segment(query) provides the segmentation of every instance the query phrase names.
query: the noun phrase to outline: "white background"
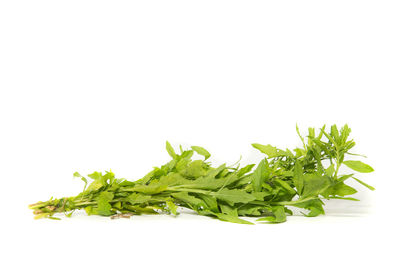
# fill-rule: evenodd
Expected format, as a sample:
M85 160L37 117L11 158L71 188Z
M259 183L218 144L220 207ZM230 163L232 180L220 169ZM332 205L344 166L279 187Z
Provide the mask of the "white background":
M368 263L395 266L399 264L396 245L388 242L398 240L399 136L399 98L396 94L400 87L400 6L398 1L150 1L4 1L0 1L0 96L1 238L1 266L212 266L274 266L357 266ZM378 188L374 193L357 185L359 202L332 202L327 204L327 215L316 218L290 217L285 224L248 226L227 223L186 213L176 218L165 216L140 216L127 220L116 220L80 214L60 221L35 220L26 205L40 200L78 194L84 185L77 179L73 180L72 173L78 171L84 174L112 169L118 177L136 179L169 159L164 147L167 139L174 145L198 145L206 147L212 154L211 161L234 163L242 155L242 163L256 162L263 157L249 145L254 142L292 148L300 145L294 129L297 122L303 131L309 126L320 127L324 124L349 124L357 144L355 151L369 156L366 160L377 171L359 177Z

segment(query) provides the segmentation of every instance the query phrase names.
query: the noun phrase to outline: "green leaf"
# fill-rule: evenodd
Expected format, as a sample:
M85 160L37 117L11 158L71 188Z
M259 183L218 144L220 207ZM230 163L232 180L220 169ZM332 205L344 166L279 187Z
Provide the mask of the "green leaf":
M101 180L102 176L102 173L100 172L93 172L93 173L88 175L88 177L89 177L94 180Z
M156 182L151 183L151 185L156 184L161 186L164 185L169 186L173 186L182 185L190 182L190 180L184 178L180 173L171 172L164 176L160 177L160 179Z
M260 216L261 214L260 210L265 208L266 207L261 207L257 205L247 204L243 205L241 205L238 210L239 217L240 216Z
M204 156L206 161L211 155L207 150L202 147L198 146L191 146L192 150L193 150L199 154L200 155Z
M242 190L235 189L231 190L225 188L217 192L212 192L211 194L216 197L216 198L226 202L227 203L232 206L236 203L247 203L257 199L256 198L256 197Z
M191 195L188 194L188 192L177 192L179 193L174 193L170 194L173 195L171 196L186 203L193 207L200 206L200 205L204 205L204 202L200 199Z
M325 214L323 207L323 203L324 204L320 199L313 199L311 200L310 200L292 205L293 206L309 210L309 214L303 214L308 217L314 217L316 216Z
M342 182L339 182L329 188L324 192L324 195L327 194L330 196L342 196L351 195L357 193L357 190L347 185Z
M238 174L237 172L238 177L240 177L247 173L251 171L255 165L256 164L251 164L247 165L244 167L238 170Z
M296 191L286 182L278 178L277 177L274 181L276 185L276 183L278 184L283 188L289 192L291 194L295 195L296 193Z
M100 180L96 180L94 181L87 187L86 191L91 192L96 191L103 187L104 186L102 182Z
M348 179L352 177L354 174L346 174L348 175L343 175L338 178L337 181L339 182L343 182Z
M104 191L105 192L101 192L97 198L97 207L95 210L98 215L108 216L113 214L114 213L110 211L112 207L109 202L110 201L113 199L114 195L114 194L110 192Z
M375 190L375 188L360 180L354 177L352 178L369 189L373 191Z
M186 169L189 163L192 162L191 159L190 159L183 158L176 162L177 161L173 160L177 163L175 165L176 171L180 172L184 172ZM171 168L167 171L172 171L173 168Z
M205 179L210 181L217 177L222 171L226 170L226 164L223 164L218 167L214 169L215 168L210 168L204 177Z
M306 152L306 150L300 148L296 148L293 150L296 154L296 157L300 157L305 156Z
M93 207L91 206L87 206L85 207L84 208L84 209L87 215L89 215L89 216L93 214Z
M274 157L277 153L276 148L270 145L262 145L257 143L253 143L252 146L260 151L260 152L265 154L269 156L267 157Z
M115 175L114 173L110 171L106 171L106 175L105 173L102 177L102 179L104 182L105 183L109 182L107 183L111 184L113 183L115 179Z
M204 176L207 172L207 165L201 160L196 160L194 161L189 163L185 168L180 171L180 175L181 174L184 176L191 178L197 178L201 176Z
M122 187L130 187L135 185L137 183L135 182L130 181L126 180L124 180L118 184Z
M322 129L321 130L321 131L327 138L331 143L335 145L336 143L332 136L327 133L327 132Z
M169 155L174 159L178 158L177 157L177 155L174 150L170 143L167 140L166 142L166 149Z
M237 181L239 178L235 173L231 173L224 177L220 178L216 178L217 174L219 177L226 169L225 164L224 164L217 168L218 169L213 169L208 171L205 176L197 178L198 179L193 180L185 185L182 186L187 187L194 189L198 189L215 190L228 186L233 183Z
M294 168L293 175L293 181L299 195L301 195L303 190L304 182L303 173L303 169L299 161L296 161Z
M264 199L267 195L268 196L272 194L269 192L261 191L263 192L254 192L250 193L255 197L255 199L260 201L264 201Z
M76 172L72 175L75 177L81 178L81 180L85 183L83 191L85 191L88 183L87 179L81 175L77 172Z
M317 196L329 187L331 184L330 180L327 177L316 174L306 174L303 176L304 180L304 186L302 194L303 199L304 198L312 196Z
M204 194L198 194L197 196L203 200L209 210L213 212L219 212L218 205L216 198L213 196L208 195Z
M255 192L260 192L262 188L262 185L265 180L268 176L268 172L267 161L266 159L263 159L259 164L254 172L253 171L252 178L252 185Z
M155 167L154 166L153 170L148 173L142 178L136 181L135 182L135 183L140 184L145 184L152 180L153 178L157 176L157 172L161 171L160 170L159 168ZM128 182L130 183L134 183L126 180L122 182L124 183Z
M335 185L335 189L334 193L339 196L343 196L350 195L357 193L357 190L352 187L347 185L343 183L339 183Z
M358 172L363 173L369 173L374 171L374 169L370 166L360 161L347 160L349 161L344 161L343 164L344 164L348 167Z
M346 123L341 129L340 132L341 143L343 144L346 143L348 137L351 131L351 130Z
M284 206L272 206L271 210L273 214L273 216L269 216L262 218L256 220L258 221L267 221L273 223L281 223L286 221L286 215L285 211Z
M332 177L334 173L335 170L334 165L335 164L331 164L325 171L327 175Z
M257 143L253 143L252 146L257 149L261 152L265 154L270 158L282 156L286 156L288 155L287 152L284 151L270 145L262 145ZM291 155L291 152L290 153Z
M303 144L303 147L306 147L304 138L303 138L301 134L297 123L296 124L296 131Z
M177 206L171 201L166 201L166 204L171 213L176 216L178 214L177 211Z
M122 204L119 200L119 202L116 202L113 204L112 205L113 208L120 209L122 208Z
M334 196L336 197L329 197L329 199L335 199L346 200L355 201L359 201L361 200L349 197L340 197Z
M132 205L139 204L147 202L152 198L151 195L147 195L139 193L132 193L127 197L128 203L129 201Z
M191 156L192 158L194 152L192 150L189 150L181 152L181 158L187 159L191 159Z
M134 212L136 214L157 214L159 213L155 210L159 209L159 207L154 207L150 206L142 207L138 205L133 205L125 204L124 207L126 210Z
M157 194L166 190L167 189L167 185L165 185L157 183L152 183L148 185L136 185L128 191L140 192L146 194Z
M335 124L331 126L331 130L330 132L334 139L337 144L340 144L339 132L336 125Z
M229 222L241 224L248 224L253 225L254 223L241 219L237 217L226 214L220 213L215 213L214 215L218 217L218 219Z
M236 217L238 216L238 213L237 208L232 208L232 207L228 205L220 204L220 208L222 213Z

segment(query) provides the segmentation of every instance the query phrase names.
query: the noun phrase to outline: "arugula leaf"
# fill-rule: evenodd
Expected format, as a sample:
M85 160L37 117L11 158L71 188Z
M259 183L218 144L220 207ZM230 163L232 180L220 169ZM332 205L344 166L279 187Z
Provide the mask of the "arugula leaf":
M329 176L333 176L335 171L334 165L332 163L325 171L325 173Z
M296 161L295 165L294 166L293 177L293 181L299 195L301 195L303 190L304 183L303 170L301 165L299 161Z
M162 186L172 186L181 185L185 184L189 182L189 180L184 178L180 173L171 172L164 176L160 177L158 181L155 183L151 183L151 185L156 184Z
M226 214L231 216L238 217L238 213L237 208L233 208L232 206L228 205L220 204L220 208L222 213Z
M344 161L343 164L344 164L348 167L358 172L362 173L366 173L373 172L374 170L372 167L360 161L348 160L349 161Z
M113 199L114 195L113 193L104 191L105 192L101 192L99 196L97 198L97 208L95 209L95 213L97 213L99 215L108 216L114 214L111 210L112 206L110 205L109 201Z
M356 191L354 188L347 185L342 182L339 182L329 188L324 193L330 196L342 196L351 195L357 193L357 189Z
M312 199L304 202L293 204L293 206L309 210L309 212L310 213L306 214L303 213L304 216L309 217L315 217L322 214L322 215L325 214L323 207L324 203L319 199Z
M191 146L192 150L193 150L199 154L200 155L204 156L206 161L211 155L207 150L202 147L198 146Z
M286 215L285 211L284 206L273 206L271 207L272 215L262 218L256 220L258 221L267 221L271 223L281 223L286 221Z
M232 206L236 203L248 203L254 200L256 200L256 197L244 191L236 189L230 190L226 188L219 190L221 191L210 193L214 196L218 199L219 199L226 202L227 203Z
M263 159L259 164L254 172L252 176L252 185L255 192L260 192L262 188L262 185L264 181L268 176L268 172L267 161L266 159Z
M296 191L286 182L278 178L277 177L274 181L276 185L276 183L278 184L283 188L288 191L289 194L294 195L296 194Z
M281 157L287 156L290 155L294 155L289 151L290 152L286 152L270 145L262 145L257 143L253 143L252 146L268 156L268 158Z
M174 159L178 158L177 157L177 155L174 150L170 143L167 140L166 142L166 149L169 155Z
M256 164L251 164L247 165L244 167L238 170L238 174L237 172L238 177L240 177L247 173L251 171L255 165Z
M369 189L372 191L376 190L375 189L375 188L360 180L354 177L352 177L352 178Z
M247 204L239 206L238 211L238 215L241 216L259 216L261 215L261 211L266 208L264 207L260 207L259 205L251 204Z
M188 192L180 192L176 193L172 193L171 196L188 204L193 207L198 206L204 205L205 207L205 203L200 199L191 195L190 196Z
M253 225L254 223L244 220L234 216L222 213L215 213L215 217L216 215L220 220L234 223L243 224L248 224Z
M208 195L204 194L198 194L198 197L202 200L203 200L206 205L210 211L215 212L219 212L219 207L217 201L217 199L213 196Z
M127 191L140 192L146 194L151 194L149 195L157 194L166 190L167 190L168 186L163 184L156 183L152 183L148 185L136 185L132 188L127 189Z
M217 178L217 175L222 176L218 174L220 174L226 169L225 165L222 165L216 169L208 171L205 176L200 177L187 183L181 187L187 187L191 188L200 189L214 190L219 189L223 187L228 186L237 181L240 178L234 173L230 173L224 177Z
M206 166L204 162L200 160L196 160L191 162L186 166L186 168L179 172L182 174L182 175L191 178L197 178L201 176L204 176L207 172Z
M103 177L101 172L93 172L92 174L88 174L88 177L92 178L94 180L101 180L102 178Z
M97 191L103 187L104 185L100 180L96 180L94 181L87 187L86 191L90 192L95 191Z
M306 174L303 176L304 180L304 184L303 191L301 196L304 198L312 196L317 196L329 187L331 184L330 180L327 177L316 174Z
M132 193L127 197L127 201L133 205L138 204L144 203L149 201L152 198L151 195L147 195L139 193Z

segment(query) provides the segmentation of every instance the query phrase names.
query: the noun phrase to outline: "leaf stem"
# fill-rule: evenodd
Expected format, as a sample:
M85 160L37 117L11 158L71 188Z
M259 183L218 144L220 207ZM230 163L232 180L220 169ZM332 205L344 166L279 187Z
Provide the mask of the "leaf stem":
M309 198L305 198L300 200L300 199L296 201L288 201L280 202L270 203L273 205L294 205L306 202L311 200L320 199L317 197L307 197Z

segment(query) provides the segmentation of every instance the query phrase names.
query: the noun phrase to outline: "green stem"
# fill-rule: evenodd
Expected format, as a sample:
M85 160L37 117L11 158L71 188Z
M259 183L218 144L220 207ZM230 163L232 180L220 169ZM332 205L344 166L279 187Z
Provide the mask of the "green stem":
M341 164L340 161L339 149L338 148L336 144L335 143L336 153L336 168L334 176L335 180L337 179L338 172Z
M311 200L318 199L320 198L317 197L309 197L307 198L295 201L278 202L272 203L270 204L273 205L293 205L303 203Z
M209 191L198 189L183 188L179 187L168 187L167 190L183 192L190 192L197 193L208 194L213 191Z

